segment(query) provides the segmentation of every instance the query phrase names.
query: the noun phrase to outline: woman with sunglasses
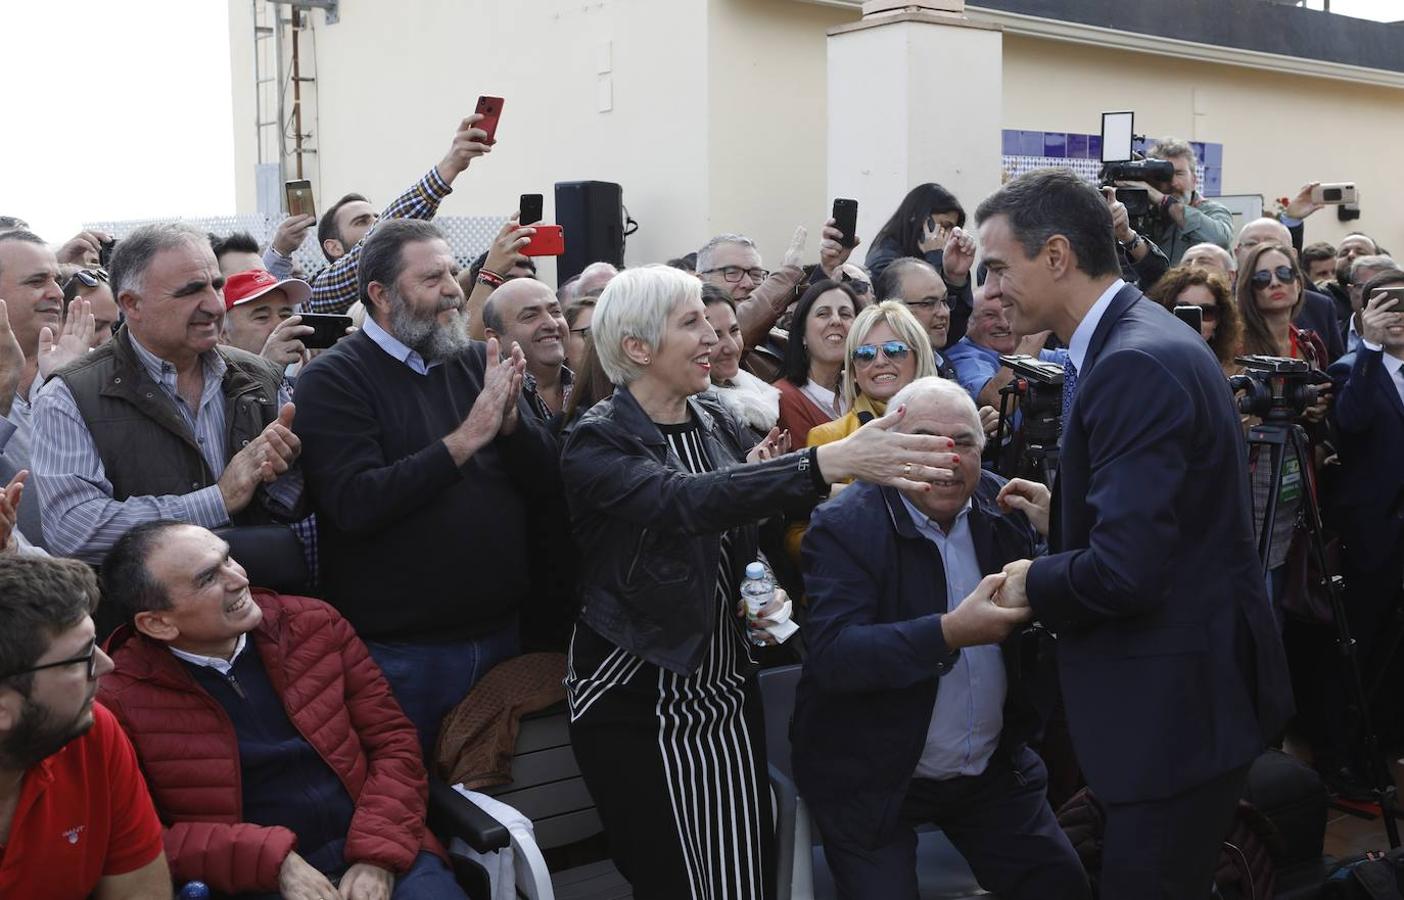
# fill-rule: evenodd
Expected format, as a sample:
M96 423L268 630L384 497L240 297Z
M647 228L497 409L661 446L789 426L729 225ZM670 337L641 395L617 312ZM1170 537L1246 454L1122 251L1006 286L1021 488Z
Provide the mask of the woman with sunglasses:
M809 430L807 446L816 447L847 437L868 422L886 414L886 404L899 390L919 378L936 375L934 356L924 328L901 301L888 300L866 308L856 318L848 334L841 386L843 401L848 411L843 417ZM791 524L785 544L792 559L799 562L801 543L808 524L808 519Z
M1237 300L1244 327L1242 353L1299 359L1319 370L1325 370L1327 353L1323 340L1315 333L1292 324L1304 302L1305 277L1290 250L1282 244L1267 242L1252 248L1238 273ZM1287 587L1286 575L1304 486L1305 479L1315 482L1315 454L1303 459L1287 458L1283 463L1283 481L1272 529L1272 549L1267 565L1269 595L1280 626L1283 621L1282 609ZM1255 533L1260 537L1274 472L1270 471L1268 450L1261 445L1250 447L1250 472L1255 514ZM1324 418L1329 407L1330 393L1323 390L1317 402L1300 417L1314 446L1316 427ZM1245 419L1245 427L1257 421Z
M832 280L820 280L810 286L797 304L791 321L781 377L773 384L780 392L778 426L789 433L794 446L806 446L809 432L813 427L830 422L847 411L839 391L847 338L853 321L862 303L850 284Z
M108 272L100 267L90 268L69 264L60 265L60 282L63 286L63 305L66 314L74 299L82 299L89 302L95 325L90 349L95 349L111 340L119 319L119 310L110 286Z
M1228 281L1223 275L1211 269L1182 265L1169 269L1146 295L1173 312L1176 306L1196 306L1202 311L1200 334L1208 344L1227 374L1236 373L1240 368L1233 360L1239 349L1242 332L1242 321Z
M756 522L784 509L807 510L835 483L854 478L916 490L950 474L952 440L942 437L896 434L896 414L820 448L773 456L766 447L749 454L743 431L724 408L705 398L716 334L706 317L698 278L671 267L649 266L624 270L604 289L591 322L594 346L615 390L567 427L561 465L580 562L581 613L572 637L566 683L573 750L610 840L611 854L639 897L753 900L774 896L776 853L765 754L764 722L749 637L760 632L735 613L744 566L756 559Z

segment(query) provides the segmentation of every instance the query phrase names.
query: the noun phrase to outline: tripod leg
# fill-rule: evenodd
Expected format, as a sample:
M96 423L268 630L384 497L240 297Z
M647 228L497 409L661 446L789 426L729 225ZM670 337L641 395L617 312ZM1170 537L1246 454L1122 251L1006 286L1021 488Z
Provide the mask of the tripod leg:
M1396 800L1397 790L1374 727L1355 642L1352 638L1339 577L1332 577L1329 573L1322 519L1313 487L1304 481L1303 514L1309 537L1309 551L1326 579L1326 587L1336 625L1338 647L1350 690L1357 705L1366 762L1370 769L1366 774L1374 788L1376 800L1380 807L1387 837L1391 848L1398 848L1400 844ZM1286 448L1297 455L1300 465L1305 466L1309 458L1309 446L1301 426L1292 426Z

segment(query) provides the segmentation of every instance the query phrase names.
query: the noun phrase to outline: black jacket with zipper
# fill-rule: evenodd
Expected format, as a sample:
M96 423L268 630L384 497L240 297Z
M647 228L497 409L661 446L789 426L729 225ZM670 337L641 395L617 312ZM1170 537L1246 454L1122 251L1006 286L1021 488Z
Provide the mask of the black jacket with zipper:
M821 499L807 450L755 464L743 463L748 447L740 426L718 405L697 396L687 401L714 471L690 475L626 387L619 389L566 428L562 467L574 538L580 554L580 620L620 647L669 671L688 675L699 667L715 626L716 587L722 534L732 532L732 582L739 585L745 565L756 558L758 521L780 512L805 512Z

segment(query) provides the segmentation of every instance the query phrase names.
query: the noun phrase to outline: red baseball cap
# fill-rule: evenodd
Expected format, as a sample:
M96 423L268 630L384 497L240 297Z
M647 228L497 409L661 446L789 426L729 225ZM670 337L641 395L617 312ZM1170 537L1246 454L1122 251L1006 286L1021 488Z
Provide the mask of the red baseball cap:
M223 292L226 311L235 306L252 301L274 290L280 289L284 291L290 303L295 304L303 303L311 297L312 291L308 283L298 279L289 279L279 280L266 270L256 269L230 275L225 282Z

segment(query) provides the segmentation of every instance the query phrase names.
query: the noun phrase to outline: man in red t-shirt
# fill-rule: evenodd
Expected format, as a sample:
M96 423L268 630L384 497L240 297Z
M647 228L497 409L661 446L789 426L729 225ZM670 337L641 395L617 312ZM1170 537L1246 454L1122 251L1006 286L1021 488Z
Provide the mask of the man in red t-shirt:
M171 897L171 880L162 847L161 828L129 742L110 712L94 702L99 676L112 670L112 662L96 644L92 613L100 596L96 580L88 566L71 560L0 555L0 712L0 897L28 900L80 900L89 896L102 900L158 900Z

